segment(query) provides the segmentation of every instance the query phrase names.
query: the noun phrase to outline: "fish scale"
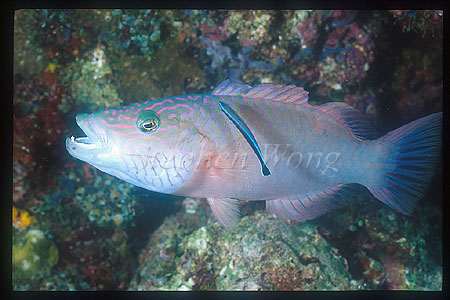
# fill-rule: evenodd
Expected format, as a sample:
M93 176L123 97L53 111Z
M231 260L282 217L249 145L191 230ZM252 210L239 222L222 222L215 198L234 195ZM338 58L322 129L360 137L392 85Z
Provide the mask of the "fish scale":
M76 116L77 123L88 137L66 139L66 147L71 155L86 162L103 171L143 188L157 192L192 197L206 198L218 221L226 227L231 227L239 221L239 200L266 200L266 209L281 218L302 221L313 219L331 210L351 203L364 191L370 191L374 197L401 213L410 214L424 193L432 177L440 150L441 139L442 113L435 113L405 125L377 139L371 122L358 111L344 103L332 102L317 106L308 104L308 93L299 87L264 84L253 86L225 81L209 94L194 94L147 100L127 106Z

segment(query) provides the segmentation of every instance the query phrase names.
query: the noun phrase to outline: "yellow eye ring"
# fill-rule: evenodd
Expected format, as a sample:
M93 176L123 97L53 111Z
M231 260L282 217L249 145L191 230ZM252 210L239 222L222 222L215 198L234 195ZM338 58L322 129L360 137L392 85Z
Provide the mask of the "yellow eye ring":
M142 131L147 132L151 132L156 130L158 126L158 124L157 120L147 120L143 122L142 122L140 127Z
M147 133L155 132L160 126L160 120L156 113L152 111L146 111L139 115L139 116L137 120L137 126L142 132Z

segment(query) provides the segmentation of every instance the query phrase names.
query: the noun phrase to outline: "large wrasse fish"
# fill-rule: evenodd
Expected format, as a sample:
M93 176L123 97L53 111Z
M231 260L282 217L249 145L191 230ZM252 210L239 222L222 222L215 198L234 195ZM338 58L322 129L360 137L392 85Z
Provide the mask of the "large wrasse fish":
M308 93L299 87L262 84L255 87L225 81L210 93L178 96L149 100L118 108L114 108L76 116L76 122L87 136L66 139L66 148L71 155L101 170L142 188L157 192L190 197L206 198L217 220L228 228L239 221L239 200L265 200L267 210L280 218L300 221L311 220L331 210L348 205L364 190L396 211L405 214L411 214L416 204L423 196L431 180L440 151L442 118L442 112L431 114L405 125L378 138L370 122L358 111L345 103L335 102L315 106L308 103Z

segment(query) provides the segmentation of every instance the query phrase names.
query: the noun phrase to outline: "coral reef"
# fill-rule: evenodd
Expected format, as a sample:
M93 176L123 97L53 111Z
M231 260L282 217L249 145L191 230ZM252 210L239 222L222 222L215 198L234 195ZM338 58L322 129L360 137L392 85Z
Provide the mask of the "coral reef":
M273 17L274 11L265 11L258 10L254 11L231 11L230 13L224 21L224 26L227 32L231 35L235 34L240 46L244 48L250 46L255 46L260 45L268 41L270 37L268 33L270 24Z
M240 224L228 232L216 222L209 211L205 216L203 200L187 199L183 202L184 209L175 216L169 217L152 236L148 244L140 256L137 274L130 284L129 289L146 290L308 290L391 289L440 290L442 282L441 251L441 244L434 238L437 227L430 229L430 220L438 218L436 209L420 209L415 219L409 221L388 209L382 209L376 212L365 212L358 207L351 207L348 212L341 210L313 223L302 223L290 226L260 210L242 218ZM197 218L187 222L185 218L192 218L194 210Z
M88 216L91 222L96 222L99 226L103 226L109 222L112 222L119 227L123 222L127 222L133 219L136 213L135 209L137 198L133 192L133 186L125 182L120 181L113 177L95 170L86 164L85 167L86 171L87 181L91 181L91 184L77 188L75 192L75 197L82 209ZM91 170L93 174L91 176Z
M103 47L98 46L90 53L88 53L88 59L86 60L82 59L75 63L81 66L79 73L74 73L72 78L71 91L72 97L78 102L77 105L84 107L88 111L95 111L103 108L120 106L123 100L119 99L114 83L112 83L113 79L112 72L106 59ZM72 68L76 71L76 66Z
M443 10L392 10L391 13L395 20L396 25L401 26L403 32L408 32L412 31L416 32L421 33L423 38L427 34L434 37L436 36L440 39L442 39L443 29L442 24L443 14Z
M196 61L193 61L184 45L177 45L173 40L166 42L165 48L156 52L153 57L141 56L124 57L117 64L118 73L122 75L118 78L118 90L119 96L127 98L127 101L137 101L149 98L148 94L152 97L163 97L173 95L198 91L205 87L205 75L200 69Z
M365 27L351 22L357 13L346 11L335 11L331 13L314 11L307 17L303 17L297 26L301 39L301 51L294 57L294 61L299 63L300 69L293 69L293 74L299 81L313 85L324 85L334 90L340 91L344 88L357 84L363 80L367 73L374 58L373 54L374 44L372 40L375 34L370 26ZM319 36L324 40L322 48L317 48ZM331 24L326 26L324 30L324 24Z
M14 42L14 49L21 49L21 51L14 51L14 58L13 62L14 66L14 74L22 74L27 77L29 76L38 75L45 71L49 63L48 59L44 54L44 49L40 47L35 47L32 43L31 39L37 34L27 26L21 26L21 23L30 25L36 22L35 15L25 10L18 10L14 17L14 27L15 31Z
M301 47L303 51L312 53L312 47L317 40L318 36L316 33L318 30L318 26L321 21L321 14L316 12L305 10L300 11L294 11L292 16L289 17L286 26L291 29L290 35L286 36L291 40L296 38L300 38ZM308 55L307 52L303 54Z
M333 89L338 90L342 89L342 87L362 80L365 76L370 64L373 60L373 51L374 45L367 33L356 24L353 23L336 28L328 33L326 42L321 54L322 61L318 63L319 74L316 83L324 83Z
M370 119L375 120L377 119L378 112L377 111L377 97L375 92L370 90L362 91L358 91L354 93L350 93L344 96L344 101L348 104L366 114Z
M14 102L13 135L13 173L14 183L18 186L28 185L24 181L25 176L32 174L41 182L37 181L32 184L38 184L51 178L49 170L54 170L58 168L56 165L50 162L56 162L55 157L59 157L56 145L60 144L61 135L67 127L62 120L58 107L61 98L65 93L65 88L56 82L58 75L50 73L52 71L47 71L32 80L23 78L17 74L15 78Z
M184 218L192 218L191 207L196 207L196 214L204 215L204 204L196 202L201 200L188 199L183 202L185 208L175 216L167 218L163 224L152 236L145 250L141 253L139 266L135 277L130 284L129 289L146 290L336 290L357 289L357 281L352 281L346 269L346 262L318 233L314 226L306 223L290 227L280 220L261 211L243 218L238 227L228 231L221 227L208 212L208 223L202 218L196 222L186 222Z
M138 54L142 54L147 56L151 56L165 44L161 36L161 32L167 28L164 28L166 19L171 19L172 11L144 10L124 10L116 9L114 10L97 11L104 17L104 22L109 25L109 30L107 30L101 35L102 40L115 49L127 51L129 55Z
M59 260L58 264L48 272L36 274L31 282L17 281L16 288L25 290L34 289L39 286L43 289L94 289L121 289L127 281L132 266L127 233L123 230L134 225L133 220L138 210L136 194L132 192L131 186L116 179L93 169L87 165L79 163L69 169L67 166L57 181L57 185L48 190L45 195L38 195L33 199L26 199L25 205L34 213L32 218L25 210L19 209L13 211L14 228L24 231L28 222L32 221L46 237L50 237L60 250ZM18 239L23 234L19 231L14 233L14 237ZM22 278L21 274L17 275L13 274L13 279ZM83 198L80 198L80 190L83 190ZM63 282L68 276L70 281Z
M442 66L442 57L433 52L425 54L419 50L407 48L402 53L401 58L401 62L395 70L392 85L393 92L397 99L396 107L400 114L409 118L414 118L424 111L442 110L442 105L443 71L442 67L435 66Z
M437 220L441 220L442 214L434 206L418 207L415 213L412 217L400 215L389 209L384 207L376 209L372 204L364 209L358 206L336 212L322 217L314 222L320 226L319 230L322 236L341 252L342 256L346 258L349 263L349 270L355 280L364 279L364 286L368 288L395 289L440 290L442 286L442 243L439 238L441 225ZM428 281L434 277L433 281Z

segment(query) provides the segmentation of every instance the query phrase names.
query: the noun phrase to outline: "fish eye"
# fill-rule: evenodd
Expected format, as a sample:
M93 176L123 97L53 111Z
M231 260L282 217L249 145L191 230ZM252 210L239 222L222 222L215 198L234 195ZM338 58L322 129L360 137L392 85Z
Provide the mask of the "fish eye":
M160 127L160 120L156 113L152 111L146 111L142 113L138 117L137 121L137 125L140 130L145 133L149 133L154 132Z

